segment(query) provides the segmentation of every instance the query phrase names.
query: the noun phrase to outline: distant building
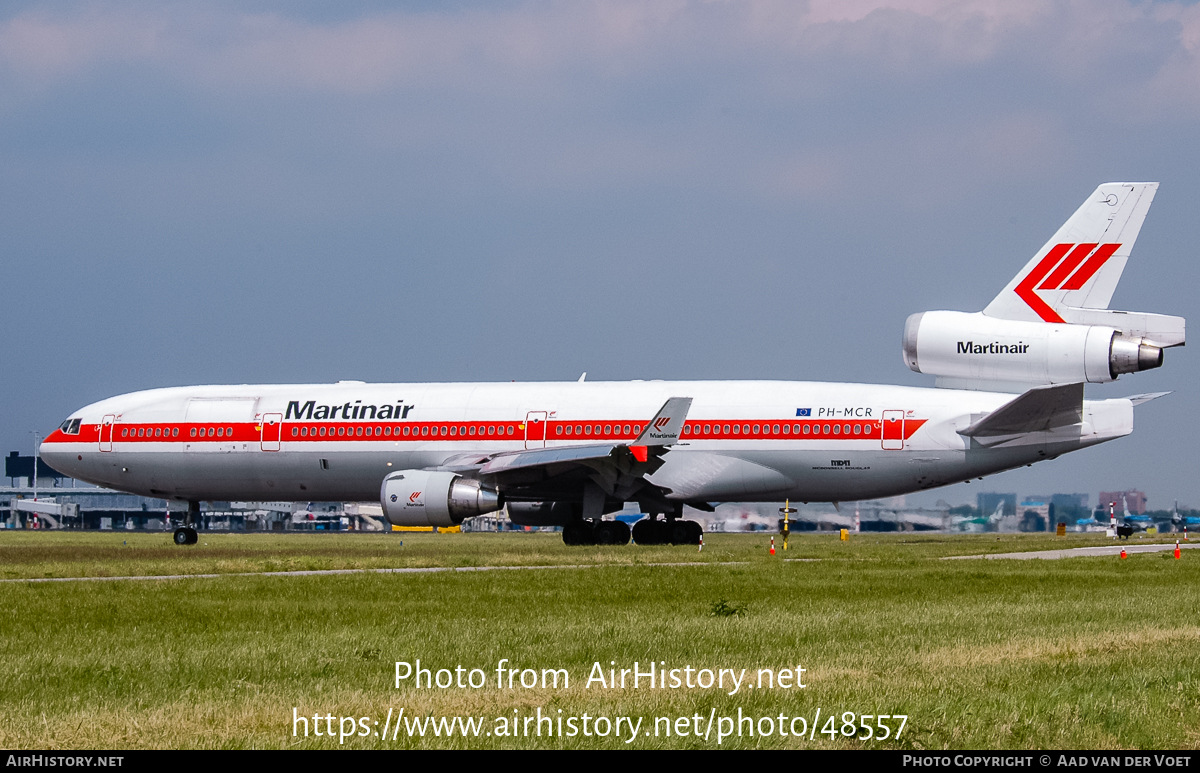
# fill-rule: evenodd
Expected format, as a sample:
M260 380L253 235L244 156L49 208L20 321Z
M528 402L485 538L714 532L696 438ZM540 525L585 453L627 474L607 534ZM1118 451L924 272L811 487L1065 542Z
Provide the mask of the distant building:
M1044 498L1038 499L1027 498L1020 503L1019 508L1020 512L1019 527L1020 531L1045 531L1050 528L1051 518L1051 503Z
M1069 494L1055 493L1050 499L1051 504L1058 508L1075 508L1082 511L1087 511L1089 503L1089 495L1085 493L1077 493Z
M1003 502L1003 515L1017 515L1017 493L979 492L977 496L977 505L981 515L988 516L995 513L999 505Z
M1127 491L1100 492L1097 508L1107 513L1110 502L1115 503L1115 514L1119 516L1126 513L1140 515L1144 514L1147 509L1145 492L1134 490L1125 490Z

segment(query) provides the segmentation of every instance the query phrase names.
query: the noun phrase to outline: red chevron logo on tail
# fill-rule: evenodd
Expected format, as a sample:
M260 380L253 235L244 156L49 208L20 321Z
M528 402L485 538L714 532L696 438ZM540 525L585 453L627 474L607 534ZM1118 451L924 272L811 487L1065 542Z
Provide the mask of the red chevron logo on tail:
M1046 322L1057 323L1066 322L1034 290L1080 290L1120 247L1119 243L1098 244L1094 243L1061 243L1054 246L1035 267L1015 288L1016 294Z

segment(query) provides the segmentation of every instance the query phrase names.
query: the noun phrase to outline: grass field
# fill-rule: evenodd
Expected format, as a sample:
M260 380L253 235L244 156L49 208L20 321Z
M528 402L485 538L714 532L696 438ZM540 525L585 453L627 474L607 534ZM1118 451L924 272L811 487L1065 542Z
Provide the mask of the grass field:
M744 731L722 738L720 747L1051 748L1197 748L1200 734L1200 555L1164 553L1054 561L942 561L940 557L1101 544L1097 535L854 535L847 544L828 534L793 535L789 552L770 557L765 535L708 535L704 552L682 547L567 548L553 534L260 535L202 534L199 546L177 549L166 534L0 533L0 580L0 618L0 747L93 748L145 747L544 748L716 748L722 716ZM805 689L649 688L585 686L596 662L606 669L663 662L669 668L745 669L749 681L759 669L805 668ZM22 579L343 569L568 565L512 571L276 576L34 583ZM544 717L643 718L633 742L628 723L618 735L486 735L521 724L532 733L539 707ZM395 663L419 659L423 667L481 669L484 688L414 688L409 678L395 689ZM405 717L482 717L480 736L444 735L374 735L403 708ZM900 739L862 741L842 736L843 714L908 716ZM496 664L506 658L511 669L566 669L569 687L496 688ZM333 731L347 731L339 717L360 718L346 738L315 735L314 714L333 716ZM780 716L803 717L811 736L779 735ZM748 734L741 717L773 717L770 735ZM689 718L688 735L661 718Z

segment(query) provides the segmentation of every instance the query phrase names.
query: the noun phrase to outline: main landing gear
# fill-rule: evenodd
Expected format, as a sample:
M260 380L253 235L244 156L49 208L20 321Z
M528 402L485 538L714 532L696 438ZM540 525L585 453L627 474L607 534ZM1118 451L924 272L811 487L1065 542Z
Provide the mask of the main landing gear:
M568 523L563 530L563 538L564 544L572 546L593 545L627 545L630 540L630 530L628 525L621 521L587 520L581 519Z
M676 518L669 518L660 520L652 516L636 522L632 530L632 537L634 542L640 545L660 545L664 544L683 545L699 545L704 531L699 523Z
M193 545L198 543L198 532L189 525L200 522L199 507L199 501L189 501L187 514L185 515L183 525L175 530L173 534L173 540L176 545Z

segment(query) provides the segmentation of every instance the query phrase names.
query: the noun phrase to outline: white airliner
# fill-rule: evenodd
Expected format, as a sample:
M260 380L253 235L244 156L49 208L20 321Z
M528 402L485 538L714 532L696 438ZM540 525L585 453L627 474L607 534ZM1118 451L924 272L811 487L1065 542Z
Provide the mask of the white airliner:
M700 525L681 519L684 504L706 511L722 501L843 501L885 497L951 484L1051 458L1131 433L1134 406L1159 394L1085 401L1083 386L1162 365L1164 348L1185 344L1184 318L1107 309L1157 187L1156 183L1102 184L982 313L931 311L909 317L903 335L903 359L912 370L937 376L936 388L774 381L367 384L359 382L263 386L206 386L154 389L101 400L72 414L40 447L44 459L63 474L118 490L189 502L189 515L175 534L177 544L194 544L201 500L381 501L388 520L397 525L448 526L505 507L518 525L562 525L567 544L628 543L629 528L604 516L634 501L651 516L634 526L636 543L697 543Z

